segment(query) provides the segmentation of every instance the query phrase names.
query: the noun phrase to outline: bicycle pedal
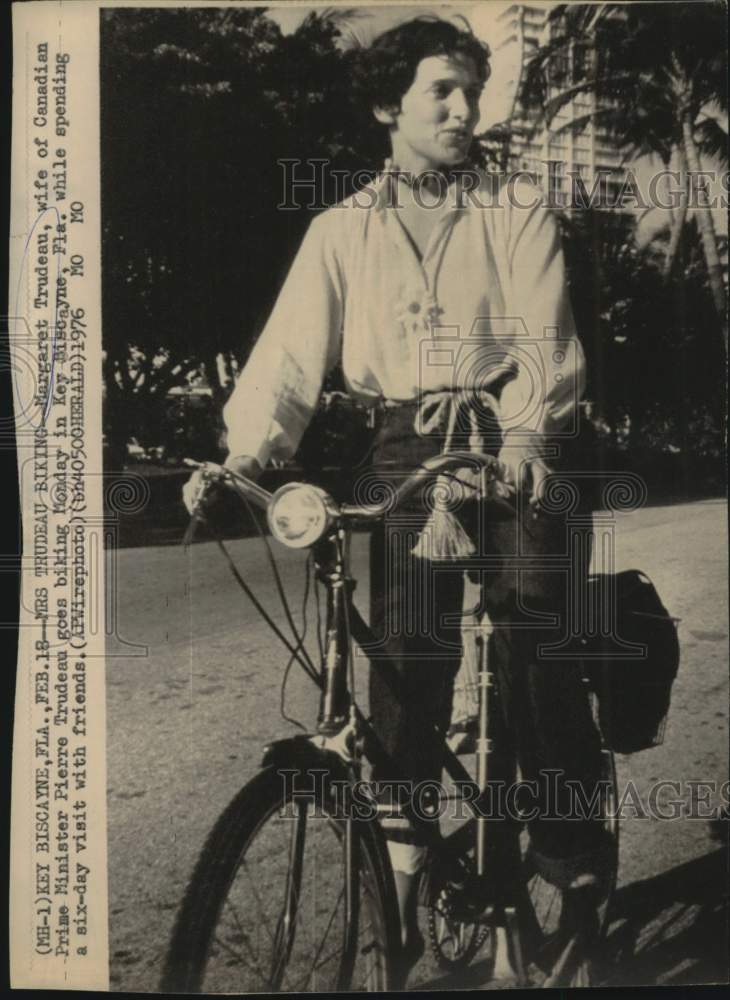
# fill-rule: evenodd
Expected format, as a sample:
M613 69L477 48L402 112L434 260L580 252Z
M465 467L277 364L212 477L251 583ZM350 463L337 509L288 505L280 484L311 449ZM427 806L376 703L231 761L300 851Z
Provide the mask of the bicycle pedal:
M490 902L486 907L472 908L465 909L462 915L466 921L472 924L484 926L495 926L495 915L493 906Z
M442 889L438 897L429 904L444 916L466 923L485 926L494 924L495 912L491 901L485 902L483 898L477 899L468 895L468 890L464 887L446 887Z

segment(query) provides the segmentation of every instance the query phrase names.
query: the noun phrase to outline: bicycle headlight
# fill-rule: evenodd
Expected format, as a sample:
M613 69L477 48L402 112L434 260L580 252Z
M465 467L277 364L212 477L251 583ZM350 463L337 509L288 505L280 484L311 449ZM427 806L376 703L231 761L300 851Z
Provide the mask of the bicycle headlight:
M309 547L322 537L333 521L333 508L329 497L324 491L312 485L299 483L289 483L278 489L274 494L268 506L267 517L272 534L279 541L288 547L299 548Z

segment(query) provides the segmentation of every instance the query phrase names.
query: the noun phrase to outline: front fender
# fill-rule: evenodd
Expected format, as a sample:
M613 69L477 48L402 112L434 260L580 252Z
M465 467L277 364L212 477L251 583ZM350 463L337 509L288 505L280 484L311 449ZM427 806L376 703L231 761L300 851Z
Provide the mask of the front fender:
M261 766L283 772L296 770L315 773L326 772L328 781L334 779L346 781L351 777L346 762L334 751L316 746L308 736L297 735L268 744L265 748Z

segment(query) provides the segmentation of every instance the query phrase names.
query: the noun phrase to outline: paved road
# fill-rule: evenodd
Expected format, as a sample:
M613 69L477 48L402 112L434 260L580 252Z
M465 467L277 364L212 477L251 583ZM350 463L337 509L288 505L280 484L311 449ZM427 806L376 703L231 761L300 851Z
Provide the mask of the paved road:
M234 584L216 546L204 542L187 551L174 547L123 550L113 557L117 638L110 643L107 682L111 977L113 990L156 990L162 957L182 891L212 821L258 766L262 743L293 731L278 713L283 659L257 615ZM671 613L681 618L682 661L664 746L618 762L622 788L630 777L644 797L655 780L724 782L728 777L727 537L725 502L706 501L645 509L616 517L616 569L639 567L652 578ZM622 829L620 885L607 953L612 982L640 984L727 981L727 856L706 819L628 819ZM230 549L269 607L274 605L274 593L259 542L249 539L231 542ZM294 672L287 690L288 712L310 725L318 707L308 681ZM300 601L304 567L301 555L280 549L281 564L291 597ZM424 959L412 982L435 986L455 986ZM355 567L364 573L365 538L354 543ZM477 961L471 985L484 985L484 969ZM365 672L360 668L357 685L363 687Z

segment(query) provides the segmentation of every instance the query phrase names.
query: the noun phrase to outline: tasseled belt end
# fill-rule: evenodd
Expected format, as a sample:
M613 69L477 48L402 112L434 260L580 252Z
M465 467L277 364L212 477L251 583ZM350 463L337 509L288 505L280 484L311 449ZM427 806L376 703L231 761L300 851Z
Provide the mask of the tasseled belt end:
M479 468L468 466L448 475L438 475L431 495L432 510L412 551L416 557L436 561L457 561L467 559L476 554L476 547L455 512L469 493L478 495L482 484L482 475ZM415 428L421 437L446 426L443 453L448 453L453 441L459 409L463 407L468 411L470 425L469 451L483 452L476 411L453 392L445 390L426 395L416 417Z
M447 478L443 476L437 477L432 496L433 508L412 551L416 557L436 561L458 561L467 559L476 553L475 545L456 514L456 510L462 503L466 493L476 492L480 484L480 472L473 468L462 468Z
M459 561L473 556L477 550L461 523L452 511L435 508L423 528L417 542L412 551L416 557L435 561Z

